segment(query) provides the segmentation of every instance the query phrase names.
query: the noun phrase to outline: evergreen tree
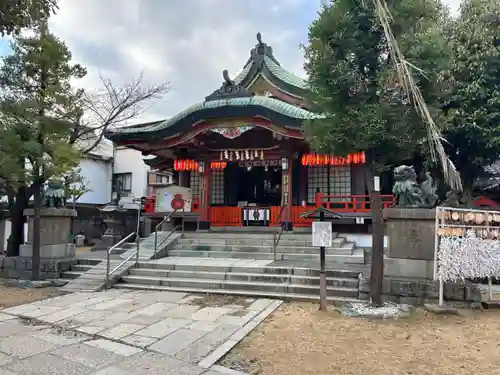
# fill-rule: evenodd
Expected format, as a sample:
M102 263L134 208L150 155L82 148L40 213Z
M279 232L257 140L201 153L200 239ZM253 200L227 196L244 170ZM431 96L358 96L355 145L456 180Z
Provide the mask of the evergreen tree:
M305 47L306 69L311 87L311 102L318 111L326 115L325 119L311 121L305 125L305 131L314 149L342 155L356 151L366 151L372 163L376 163L379 170L413 157L415 152L424 149L427 130L401 82L397 74L391 54L391 50L373 2L360 0L335 0L323 6L318 17L309 28L309 42ZM438 108L434 105L441 90L441 82L437 78L448 62L449 52L441 29L447 20L447 13L438 0L402 0L387 3L393 18L390 27L397 43L406 60L413 68L413 75L434 117L439 113Z
M4 35L9 34L18 34L23 28L31 28L39 23L40 21L45 20L56 10L57 4L57 0L2 0L0 3L0 34Z
M0 175L6 183L12 222L12 235L9 240L8 255L16 255L19 244L22 240L23 212L30 198L34 196L35 211L41 204L42 189L47 179L60 177L77 166L81 156L80 151L69 142L74 130L74 123L82 116L81 99L84 91L72 89L70 81L76 78L81 78L87 73L80 65L71 63L71 54L66 45L47 31L43 22L35 37L16 37L12 46L13 54L5 57L0 72L0 109L1 113L0 134ZM39 231L34 227L34 235L39 237ZM33 269L36 274L37 268L34 264ZM34 243L34 248L40 244Z
M448 42L454 56L450 61L449 69L444 77L449 87L449 91L445 97L445 109L447 125L443 135L448 142L445 146L451 158L462 175L466 191L469 199L474 180L485 173L483 167L499 159L500 153L500 2L493 0L464 0L461 6L459 17L453 22L448 30Z

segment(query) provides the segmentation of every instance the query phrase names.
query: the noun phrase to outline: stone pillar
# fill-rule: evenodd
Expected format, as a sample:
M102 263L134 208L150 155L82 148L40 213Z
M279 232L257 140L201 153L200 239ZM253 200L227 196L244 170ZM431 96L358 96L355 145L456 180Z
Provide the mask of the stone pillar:
M210 230L210 212L211 182L210 184L211 170L209 164L210 163L206 163L203 175L200 174L200 215L199 230Z
M288 167L286 170L282 170L282 205L286 205L285 209L282 216L282 223L281 223L285 230L289 231L293 230L292 213L292 204L293 206L292 197L292 160L288 158Z
M75 256L75 245L70 242L71 222L73 217L77 216L76 210L64 208L42 208L40 214L40 259L49 258L49 259L58 258L70 258ZM24 209L24 215L28 216L28 239L27 244L21 245L19 256L31 258L33 254L33 227L34 209Z

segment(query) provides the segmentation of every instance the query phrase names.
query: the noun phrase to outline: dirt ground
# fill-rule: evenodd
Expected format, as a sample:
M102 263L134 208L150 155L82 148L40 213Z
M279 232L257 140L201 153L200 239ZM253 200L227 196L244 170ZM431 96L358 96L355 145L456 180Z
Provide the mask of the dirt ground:
M385 375L425 375L500 374L499 360L500 356L500 311L465 311L457 316L435 316L418 309L415 315L408 319L392 320L373 320L345 317L334 311L319 313L317 304L285 304L223 359L221 364L258 375L364 375L368 374Z
M54 287L42 288L26 288L14 287L6 285L5 281L0 280L0 309L37 301L38 300L46 299L60 295L59 289Z
M87 246L83 247L77 247L76 250L76 254L81 254L90 252L92 247L90 246Z

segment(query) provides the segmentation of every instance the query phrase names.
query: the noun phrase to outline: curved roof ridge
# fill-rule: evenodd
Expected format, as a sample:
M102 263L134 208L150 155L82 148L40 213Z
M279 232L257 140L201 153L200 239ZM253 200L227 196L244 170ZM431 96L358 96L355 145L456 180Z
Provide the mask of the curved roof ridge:
M197 103L185 109L169 119L151 124L145 124L146 126L140 127L137 125L118 128L108 133L113 134L119 134L153 132L167 128L188 117L198 111L206 109L212 109L224 107L239 107L260 106L285 116L295 118L301 120L305 120L325 117L321 114L317 114L277 99L263 96L253 96L249 97L231 98L207 101Z
M300 88L304 90L309 90L309 85L307 81L301 78L295 74L283 68L279 65L275 64L273 60L266 57L264 59L266 65L271 73L277 78L288 83Z

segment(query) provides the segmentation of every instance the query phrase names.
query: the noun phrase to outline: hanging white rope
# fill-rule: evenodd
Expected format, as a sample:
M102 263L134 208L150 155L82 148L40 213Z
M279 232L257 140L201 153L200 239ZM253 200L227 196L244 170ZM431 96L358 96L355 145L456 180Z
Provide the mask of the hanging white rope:
M422 119L426 127L430 153L433 161L439 161L446 181L450 187L458 192L462 192L463 188L461 178L453 163L446 154L442 143L443 139L440 130L435 123L432 117L418 86L415 82L411 73L410 66L418 70L420 70L405 60L405 59L392 32L391 25L393 18L384 0L372 0L375 7L375 11L384 31L385 36L390 50L390 55L394 64L399 81L404 91L408 97L413 103L417 112Z

